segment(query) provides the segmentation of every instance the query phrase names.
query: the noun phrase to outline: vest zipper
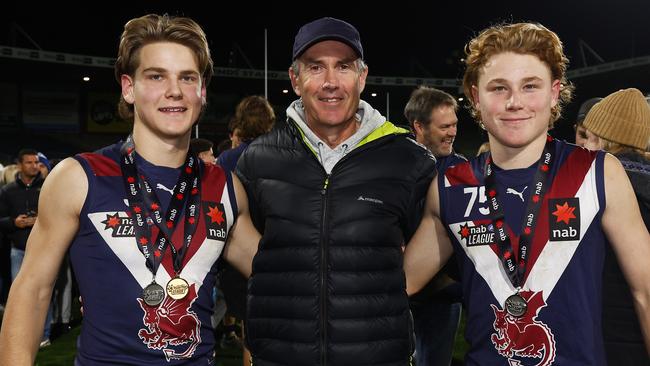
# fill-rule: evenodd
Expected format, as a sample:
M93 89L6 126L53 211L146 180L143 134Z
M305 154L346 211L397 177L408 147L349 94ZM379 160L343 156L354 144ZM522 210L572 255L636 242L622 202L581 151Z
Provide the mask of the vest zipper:
M327 366L327 277L328 255L328 236L327 217L328 191L330 175L329 173L326 177L321 193L322 206L321 219L321 252L320 291L320 306L321 328L321 366Z
M295 122L289 118L288 121L293 121L293 133L300 141L309 155L311 155L326 175L321 192L322 211L320 235L321 254L320 289L320 306L321 326L320 339L321 343L320 347L321 353L321 366L327 366L327 350L326 346L327 334L327 287L328 243L329 232L327 228L327 217L328 191L331 175L337 170L341 163L348 160L369 148L392 141L397 135L384 136L353 149L350 153L342 157L332 168L330 173L328 174L316 153L307 143L299 131L300 129Z

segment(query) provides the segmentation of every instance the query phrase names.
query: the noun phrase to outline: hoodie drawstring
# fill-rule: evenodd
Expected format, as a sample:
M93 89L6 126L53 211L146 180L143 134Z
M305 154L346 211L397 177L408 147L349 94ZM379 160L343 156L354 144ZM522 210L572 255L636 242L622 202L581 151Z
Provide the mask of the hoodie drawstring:
M319 141L317 145L318 147L318 153L321 165L324 167L325 167L324 161L323 158L323 152L322 150L323 146L323 142L321 142Z

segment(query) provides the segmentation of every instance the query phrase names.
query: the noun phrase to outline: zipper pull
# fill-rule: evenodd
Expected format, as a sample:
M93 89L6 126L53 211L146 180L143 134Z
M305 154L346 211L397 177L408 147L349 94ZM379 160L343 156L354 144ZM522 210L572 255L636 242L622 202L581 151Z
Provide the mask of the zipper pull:
M324 185L321 191L321 194L324 195L325 195L326 192L329 184L329 175L328 175L325 180Z

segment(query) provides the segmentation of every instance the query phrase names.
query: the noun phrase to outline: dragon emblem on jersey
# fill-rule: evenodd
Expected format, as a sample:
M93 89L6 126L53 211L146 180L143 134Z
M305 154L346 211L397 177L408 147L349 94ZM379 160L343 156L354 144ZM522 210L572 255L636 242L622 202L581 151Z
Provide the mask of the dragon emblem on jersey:
M163 301L158 307L147 306L141 298L137 299L144 313L143 320L145 327L139 330L138 335L149 349L163 350L167 361L178 359L188 359L193 355L197 347L201 343L200 330L201 323L195 313L189 310L197 297L195 284L191 284L189 291L186 297L180 300L174 300L167 295ZM178 348L187 344L187 348L181 352L177 353Z
M556 354L556 347L553 333L546 324L536 319L539 311L547 305L542 296L542 292L523 291L519 293L528 302L528 309L522 317L517 318L491 304L495 317L493 325L496 332L491 335L491 340L500 355L508 358L511 365L521 365L520 361L511 358L515 357L542 358L535 366L547 366L552 365Z

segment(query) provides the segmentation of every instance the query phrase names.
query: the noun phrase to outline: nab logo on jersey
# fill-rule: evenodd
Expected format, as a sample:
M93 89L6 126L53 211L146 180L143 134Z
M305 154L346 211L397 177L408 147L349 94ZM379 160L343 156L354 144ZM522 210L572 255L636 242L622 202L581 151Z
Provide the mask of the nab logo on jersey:
M495 243L495 235L492 223L488 225L483 224L475 226L470 226L466 224L460 226L460 230L458 233L461 237L461 239L465 239L465 244L469 247L483 245L489 245Z
M575 197L571 198L549 199L549 239L552 241L569 241L578 240L580 236L580 210L579 199Z
M134 230L132 218L119 216L118 212L112 215L106 214L106 220L102 221L105 226L104 230L112 230L111 237L134 237Z
M227 220L223 204L214 202L204 201L203 204L203 211L206 223L206 235L208 239L224 241L226 240L227 229Z

